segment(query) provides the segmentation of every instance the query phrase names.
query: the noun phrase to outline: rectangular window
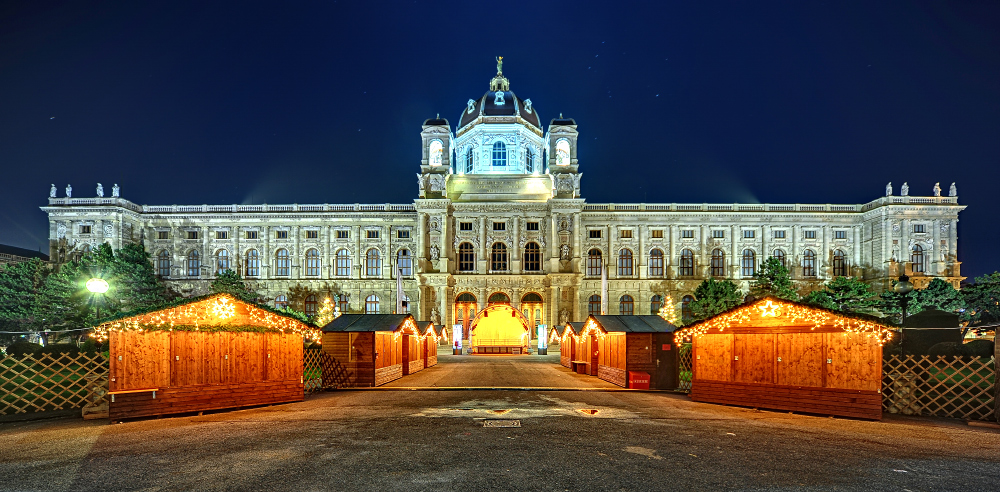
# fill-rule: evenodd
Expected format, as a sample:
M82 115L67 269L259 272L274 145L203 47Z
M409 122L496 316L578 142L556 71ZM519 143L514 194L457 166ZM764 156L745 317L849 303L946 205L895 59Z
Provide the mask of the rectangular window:
M408 230L397 230L397 238L400 239L406 239L410 238L410 231Z
M526 230L531 231L538 231L539 229L539 223L537 222L527 222L526 229Z
M773 233L773 237L776 239L784 239L785 237L786 231L784 230L774 230Z
M378 230L366 230L366 238L371 239L376 239L380 237L379 232Z
M492 226L494 231L505 231L506 222L493 222Z
M754 238L755 236L755 231L753 230L744 230L743 233L743 237L746 238Z
M248 239L258 239L258 231L253 230L255 231L246 231L245 234L245 238Z
M80 226L80 233L83 234L90 234L92 229L92 226L88 225L84 225Z
M723 230L713 230L712 232L713 238L720 239L725 238L725 231Z
M460 222L460 230L463 231L471 231L473 230L473 226L472 222Z
M307 230L305 234L307 239L318 239L318 235L319 231L317 230Z
M187 231L186 234L187 239L198 239L199 236L198 231Z
M916 233L924 233L926 232L924 224L914 224L913 227L913 232Z
M336 238L339 239L348 239L350 231L346 230L339 230L337 231L336 232Z
M835 239L847 239L847 231L842 230L839 230L835 231Z
M157 231L157 239L162 240L170 239L169 238L169 231Z
M226 231L216 231L216 239L228 239L228 232Z
M655 239L658 239L663 238L663 230L655 229L651 231L651 237Z
M807 230L809 231L804 231L804 237L807 239L815 239L816 237L816 231L814 230Z
M287 239L288 237L288 231L284 230L278 230L280 231L276 231L276 239Z
M689 239L695 238L694 237L694 230L681 230L682 238Z
M594 239L598 239L602 237L602 231L600 230L590 230L588 231L589 235L589 238Z
M621 230L620 233L620 238L632 238L632 230L628 229L629 230Z

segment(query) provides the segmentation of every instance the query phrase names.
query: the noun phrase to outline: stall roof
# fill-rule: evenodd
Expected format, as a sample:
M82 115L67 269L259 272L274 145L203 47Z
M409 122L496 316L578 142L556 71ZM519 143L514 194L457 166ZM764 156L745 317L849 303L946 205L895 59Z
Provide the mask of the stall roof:
M567 327L572 329L574 334L577 335L581 332L586 322L567 322L563 327L563 334L565 334L565 330Z
M647 333L654 333L671 332L675 331L677 327L657 315L590 315L606 332Z
M437 335L439 331L433 324L431 321L416 321L416 325L420 334L426 334L428 327L434 329L434 333Z
M343 314L321 328L323 332L364 332L387 331L395 331L403 325L408 318L412 320L412 316L407 314Z

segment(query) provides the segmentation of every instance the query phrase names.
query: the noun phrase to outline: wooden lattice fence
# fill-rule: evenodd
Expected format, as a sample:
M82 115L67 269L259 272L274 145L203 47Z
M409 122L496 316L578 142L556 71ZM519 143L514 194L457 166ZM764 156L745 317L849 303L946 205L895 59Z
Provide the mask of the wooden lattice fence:
M108 361L100 354L79 353L75 355L65 354L17 357L9 356L0 359L0 414L16 414L56 410L78 409L84 406L91 392L105 392L107 383L104 377L108 370ZM96 397L104 397L102 393Z
M687 393L691 391L693 372L693 367L691 342L680 344L678 350L678 384L676 391Z
M884 412L900 414L958 418L972 420L995 420L996 369L994 358L943 356L903 356L893 355L884 359L882 392Z

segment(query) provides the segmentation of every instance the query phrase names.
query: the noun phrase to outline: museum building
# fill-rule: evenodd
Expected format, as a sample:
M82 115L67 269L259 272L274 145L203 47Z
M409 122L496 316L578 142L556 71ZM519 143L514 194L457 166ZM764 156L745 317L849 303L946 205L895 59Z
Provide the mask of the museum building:
M937 185L930 196L910 196L905 182L897 197L888 184L885 195L865 204L589 203L580 195L581 167L577 152L577 122L560 114L545 126L532 101L515 95L500 66L485 95L468 101L454 127L439 116L423 122L417 198L405 204L186 205L140 205L121 198L117 184L108 198L99 184L96 198L57 196L53 185L45 211L49 217L50 258L63 263L105 242L116 248L139 242L150 252L157 274L185 296L205 293L216 274L231 268L253 282L272 304L315 313L324 297L335 297L342 313L392 313L397 307L397 276L402 278L405 311L437 325L468 324L487 304L508 303L534 324L559 325L599 313L605 303L608 314L656 314L666 303L682 316L696 286L708 277L731 279L746 288L763 260L773 255L787 266L799 290L807 293L836 276L857 276L884 290L896 276L906 272L918 288L939 277L957 287L962 279L956 253L959 206L954 183L945 197ZM607 300L602 299L603 276L607 277Z

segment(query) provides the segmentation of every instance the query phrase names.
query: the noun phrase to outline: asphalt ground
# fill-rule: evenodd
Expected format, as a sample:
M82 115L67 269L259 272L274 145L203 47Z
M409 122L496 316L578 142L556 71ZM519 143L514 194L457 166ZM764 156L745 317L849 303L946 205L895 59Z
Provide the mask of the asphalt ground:
M71 419L0 424L0 490L404 490L409 491L544 490L912 490L997 490L1000 486L1000 431L947 420L889 417L880 422L792 414L697 403L680 394L611 391L421 390L332 391L311 396L305 402L195 416L132 421L119 424ZM518 421L520 428L484 427L499 420ZM509 360L496 357L499 372Z

